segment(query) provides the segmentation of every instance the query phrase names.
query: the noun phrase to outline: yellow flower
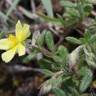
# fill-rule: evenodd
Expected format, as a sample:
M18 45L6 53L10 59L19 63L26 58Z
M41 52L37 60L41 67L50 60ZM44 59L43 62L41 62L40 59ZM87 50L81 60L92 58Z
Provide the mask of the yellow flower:
M1 39L0 42L0 49L5 50L7 51L3 53L2 56L2 60L6 62L7 63L12 60L16 53L18 53L19 57L20 56L24 55L26 50L25 51L24 41L28 38L30 34L29 29L29 25L27 24L22 25L20 21L18 21L16 25L16 27L15 34L16 32L15 36L11 34L8 36L8 38Z

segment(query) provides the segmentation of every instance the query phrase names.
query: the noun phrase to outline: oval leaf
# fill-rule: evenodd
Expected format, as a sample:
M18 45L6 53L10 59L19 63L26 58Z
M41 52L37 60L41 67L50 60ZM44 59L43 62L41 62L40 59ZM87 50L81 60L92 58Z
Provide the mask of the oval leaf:
M47 45L47 46L52 52L54 49L54 43L52 33L49 31L47 31L45 35L45 41Z
M72 37L66 37L66 40L71 43L76 44L81 44L81 41L76 38Z

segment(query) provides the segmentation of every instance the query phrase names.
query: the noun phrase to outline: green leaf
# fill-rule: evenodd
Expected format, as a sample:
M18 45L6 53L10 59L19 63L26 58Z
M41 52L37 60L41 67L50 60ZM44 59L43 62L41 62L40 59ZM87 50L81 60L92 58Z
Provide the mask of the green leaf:
M92 49L93 43L92 46L88 46L88 45L83 48L84 52L85 60L87 64L91 67L96 68L96 58L95 53L96 55L95 51L96 53L95 45Z
M40 68L45 69L50 69L51 71L53 62L52 61L45 58L44 58L38 62L38 63L40 67Z
M55 96L66 96L65 92L61 89L59 88L55 88L51 90L53 91L51 92L55 93Z
M83 5L82 1L81 1L77 3L77 9L79 13L80 17L80 20L83 20L85 16L85 13L83 8L84 4Z
M96 34L94 34L94 36L93 34L89 40L90 43L92 43L96 42Z
M82 96L91 96L89 94L85 93L85 94L80 95Z
M89 41L84 38L82 38L79 39L82 43L83 44L89 43L87 42Z
M56 77L58 78L51 79L50 83L54 86L52 87L56 87L62 84L63 80L62 75L60 76ZM65 79L65 81L66 81L66 80Z
M91 12L93 8L91 4L86 4L84 7L84 11L87 12L91 13L89 12Z
M47 12L50 17L53 17L53 9L51 0L41 0Z
M91 38L91 33L89 32L85 32L84 34L84 38L82 39L84 39L86 43L88 43L90 38Z
M36 14L43 19L48 23L48 22L53 24L62 25L63 25L64 21L63 18L61 21L61 18L55 18L47 16L39 12Z
M62 60L62 62L66 62L68 54L68 52L67 48L66 48L62 45L61 44L58 48L57 53L56 51L57 56L59 56Z
M39 36L37 40L38 47L39 46L43 46L44 42L45 32L44 30Z
M68 52L67 48L62 45L61 44L58 48L58 49L56 53L59 55L64 58L64 54L65 56L69 53Z
M48 48L52 51L54 51L54 45L53 36L51 32L50 31L46 31L45 36L45 41Z
M71 43L76 44L81 44L81 41L76 38L72 37L66 37L66 40Z
M84 68L81 68L80 72L82 76L83 74L83 77L80 84L80 91L82 92L86 91L86 90L89 86L92 81L93 75L91 70L86 67L82 67Z
M78 90L72 87L69 87L69 88L71 92L72 96L82 96L80 95Z
M58 57L60 56L55 55L52 57L55 62L58 63L62 63L62 58ZM61 66L61 65L60 64L60 66Z
M36 57L37 53L36 49L35 51L31 53L27 56L23 58L23 63L28 63L29 62Z
M60 4L65 7L75 8L76 6L76 4L71 2L72 1L64 0L60 0Z
M50 77L48 76L53 76L54 73L51 71L47 69L42 69L42 73L46 75L44 76Z

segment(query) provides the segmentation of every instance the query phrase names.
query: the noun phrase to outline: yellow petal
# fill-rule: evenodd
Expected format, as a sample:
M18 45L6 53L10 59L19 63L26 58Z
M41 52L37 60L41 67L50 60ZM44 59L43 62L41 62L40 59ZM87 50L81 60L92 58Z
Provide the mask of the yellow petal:
M7 50L11 47L10 44L11 46L11 42L7 39L1 39L0 42L0 49Z
M22 31L23 33L23 37L24 35L23 40L24 40L28 37L30 36L29 25L28 24L24 24L23 27Z
M14 35L10 34L8 38L9 41L7 42L11 42L10 46L11 48L15 46L16 46L17 42L16 37Z
M16 52L17 47L15 47L7 51L2 54L2 60L7 63L11 61L13 58Z
M9 33L8 40L15 42L16 41L16 37L14 35L10 34Z
M22 26L22 25L20 21L18 21L16 25L16 31L15 29L16 33L16 38L19 40L21 40Z
M29 31L29 25L28 24L24 24L23 27L20 21L18 21L16 25L16 39L17 37L18 41L20 41L20 42L24 40L28 37L30 32Z
M20 43L21 44L18 44L17 50L18 52L19 57L20 56L24 55L26 50L24 45Z

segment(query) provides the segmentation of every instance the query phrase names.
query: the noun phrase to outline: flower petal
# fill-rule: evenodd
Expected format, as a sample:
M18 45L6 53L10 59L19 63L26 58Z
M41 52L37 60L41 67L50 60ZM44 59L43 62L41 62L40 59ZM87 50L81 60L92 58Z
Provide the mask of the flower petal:
M12 59L14 56L16 52L17 47L15 47L7 51L2 54L2 60L7 63L12 60Z
M10 48L14 48L12 47L16 46L17 42L16 37L14 35L10 34L8 38L9 41L7 42L10 42Z
M23 27L22 31L23 33L24 38L23 36L24 41L27 37L31 36L30 35L29 26L28 24L24 24Z
M30 31L29 33L29 25L28 24L24 24L23 27L20 21L18 21L16 25L16 39L17 37L18 41L22 41L26 39L29 35Z
M11 46L11 42L7 39L1 39L0 42L0 49L7 50L11 47L10 44Z
M21 36L22 30L22 25L20 21L18 21L16 25L16 31L15 29L16 33L16 37L18 40L22 40L21 39L22 34Z
M20 56L24 55L26 50L24 45L20 43L19 45L18 43L18 50L17 48L18 54Z

